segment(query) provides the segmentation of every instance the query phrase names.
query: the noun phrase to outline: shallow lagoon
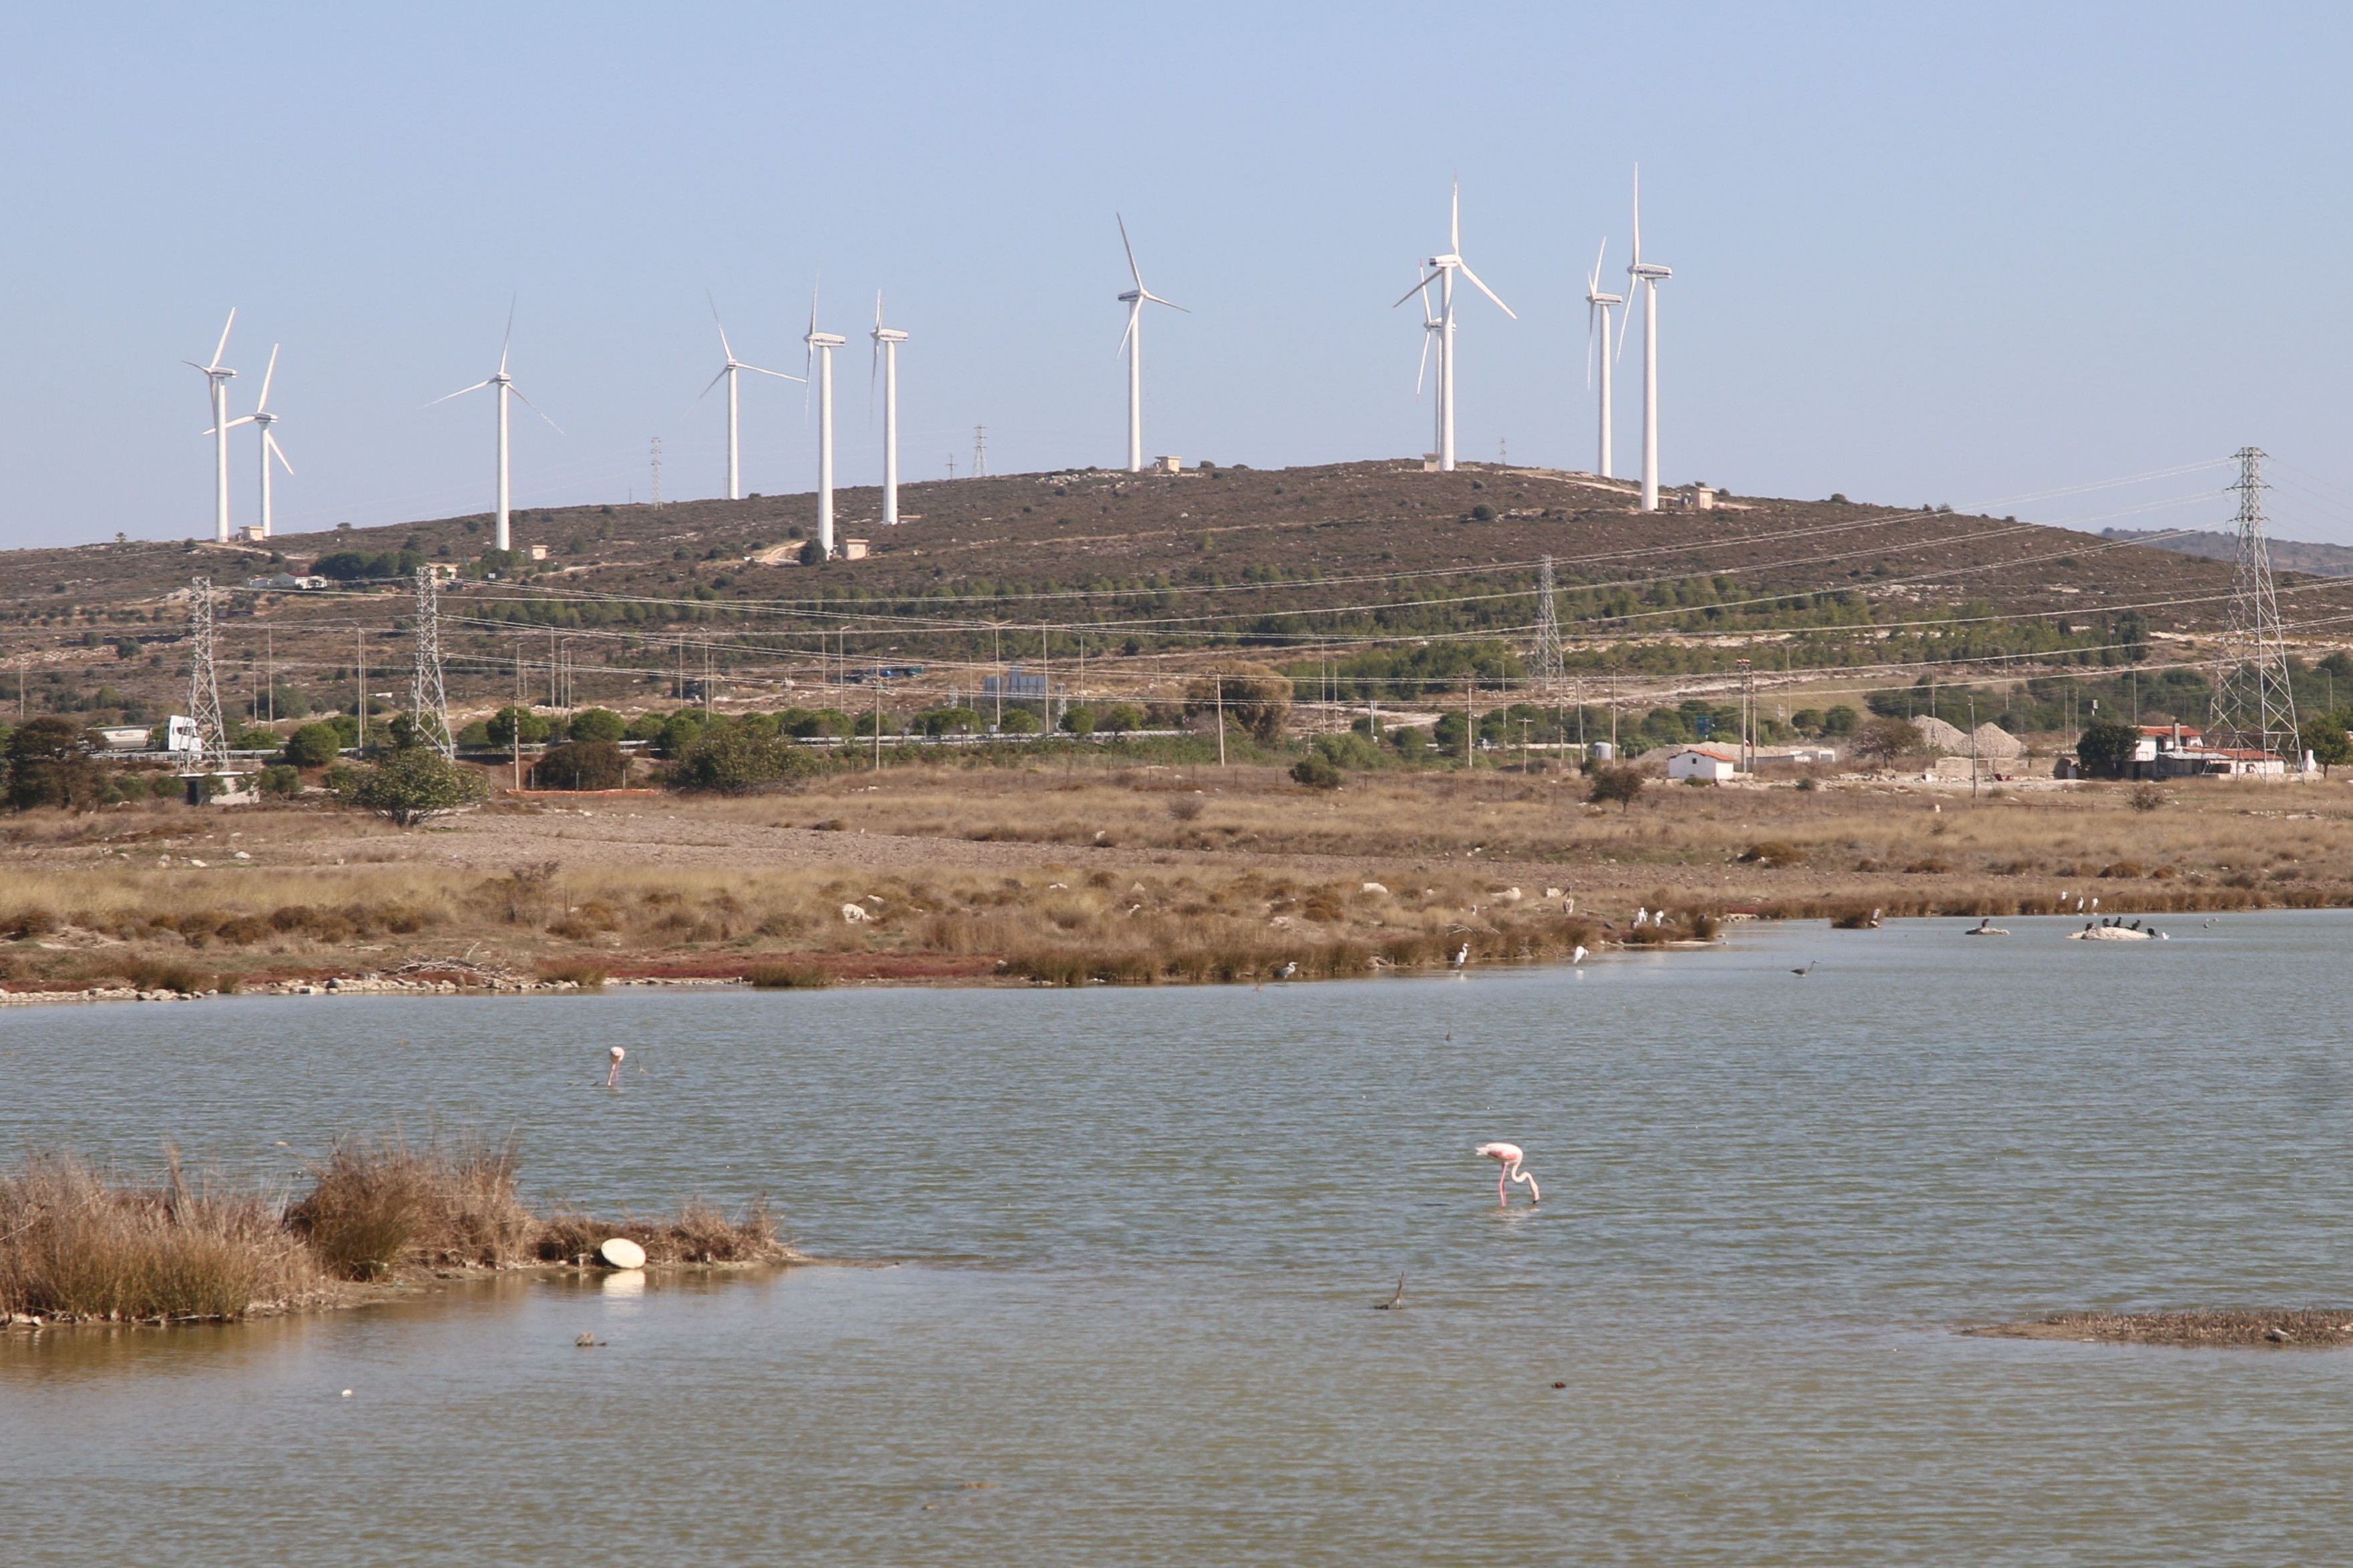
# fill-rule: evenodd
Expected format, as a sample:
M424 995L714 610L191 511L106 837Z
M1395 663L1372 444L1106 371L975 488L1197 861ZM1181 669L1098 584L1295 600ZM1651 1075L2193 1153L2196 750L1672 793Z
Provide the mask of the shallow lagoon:
M510 999L264 999L0 1013L0 1154L68 1144L143 1165L165 1135L227 1169L270 1174L343 1130L515 1129L532 1192L610 1210L766 1193L804 1249L859 1265L644 1288L518 1279L395 1308L214 1330L0 1337L0 1506L13 1562L248 1561L294 1563L891 1562L1710 1563L2318 1561L2353 1530L2353 1354L2180 1352L1960 1339L1953 1322L2080 1306L2353 1302L2345 1159L2353 1121L2353 1055L2337 1017L2352 917L2285 913L2166 921L2167 943L2066 943L2070 921L2012 920L2010 939L1963 939L1961 921L1739 930L1725 949L1440 979L1212 990L860 991ZM1498 1215L1482 1140L1523 1142L1547 1202ZM608 1044L630 1047L626 1093L599 1089ZM1408 1310L1373 1313L1404 1269Z

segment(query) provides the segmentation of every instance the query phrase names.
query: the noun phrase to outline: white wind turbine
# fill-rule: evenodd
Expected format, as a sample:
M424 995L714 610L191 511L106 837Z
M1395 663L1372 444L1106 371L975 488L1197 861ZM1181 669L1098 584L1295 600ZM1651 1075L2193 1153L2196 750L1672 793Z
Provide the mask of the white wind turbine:
M1610 310L1625 303L1624 297L1599 290L1599 282L1608 245L1605 237L1588 281L1588 334L1587 353L1588 387L1595 384L1596 323L1599 327L1599 392L1598 477L1612 478L1613 457L1612 405L1613 356L1610 325Z
M1669 267L1641 260L1640 205L1640 164L1634 169L1632 248L1628 272L1631 280L1626 316L1621 320L1620 346L1626 325L1630 324L1632 293L1642 293L1645 326L1643 401L1642 468L1641 481L1641 509L1649 512L1658 510L1658 408L1657 283L1672 276Z
M813 286L809 328L803 340L807 346L805 372L816 367L818 395L818 538L822 555L828 560L835 554L834 500L832 350L846 344L846 337L817 330L818 289Z
M280 416L268 411L267 403L274 378L274 368L280 346L274 343L254 414L229 422L231 428L249 424L258 426L259 433L259 538L271 538L274 531L272 475L271 465L273 456L290 476L294 471L270 429Z
M1417 402L1420 398L1427 374L1431 344L1442 330L1442 321L1430 304L1427 280L1417 285L1423 304L1425 334L1417 377ZM1433 399L1434 428L1434 444L1443 440L1443 411Z
M487 387L495 389L497 430L497 497L495 519L495 548L502 552L512 550L510 519L510 425L509 395L521 399L561 435L561 428L522 393L507 372L514 309L512 302L497 372L491 377L434 400L427 407Z
M209 364L185 361L207 377L212 426L206 433L215 437L216 443L215 497L216 542L227 543L230 538L229 497L228 422L227 413L227 384L237 373L220 364L237 311L233 307Z
M715 300L711 300L711 310L723 343L723 364L698 396L698 401L723 378L727 384L727 500L741 500L738 372L750 371L796 382L803 379L736 360L715 307Z
M1144 467L1142 426L1140 354L1140 321L1145 303L1158 303L1189 314L1187 309L1150 292L1144 284L1122 215L1115 214L1134 282L1133 289L1121 292L1116 299L1130 305L1128 321L1117 352L1125 351L1129 358L1128 397L1128 472L1141 472Z
M1440 467L1442 472L1455 470L1454 341L1455 321L1453 301L1454 279L1457 271L1514 321L1517 315L1474 273L1459 252L1459 180L1454 183L1451 212L1449 249L1443 254L1424 258L1423 265L1431 269L1413 289L1395 302L1398 306L1434 281L1440 289L1438 327L1440 347L1438 425Z
M897 346L910 339L905 331L883 327L882 294L878 289L875 325L871 334L875 349L870 363L870 384L871 387L876 360L881 361L884 407L884 468L881 521L884 526L894 526L899 522L898 503L899 471Z

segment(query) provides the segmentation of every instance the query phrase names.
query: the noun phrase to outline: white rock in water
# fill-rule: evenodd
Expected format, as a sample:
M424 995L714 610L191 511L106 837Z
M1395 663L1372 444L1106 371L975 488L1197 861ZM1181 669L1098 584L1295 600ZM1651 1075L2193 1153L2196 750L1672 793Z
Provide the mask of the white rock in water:
M623 1237L613 1237L603 1242L599 1248L599 1257L610 1267L620 1269L636 1269L644 1268L648 1257L640 1245Z

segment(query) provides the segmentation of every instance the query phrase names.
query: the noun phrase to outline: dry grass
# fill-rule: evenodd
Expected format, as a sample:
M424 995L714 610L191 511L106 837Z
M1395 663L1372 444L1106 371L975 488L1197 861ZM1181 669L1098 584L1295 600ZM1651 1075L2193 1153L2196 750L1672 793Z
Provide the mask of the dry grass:
M318 1296L323 1281L320 1264L284 1225L281 1206L264 1194L187 1184L174 1163L167 1182L156 1186L126 1185L71 1156L36 1157L0 1179L0 1312L114 1321L237 1318L262 1303L285 1305Z
M129 1184L71 1156L36 1157L0 1179L0 1319L14 1312L65 1321L136 1321L222 1320L339 1299L332 1280L375 1281L406 1270L507 1267L574 1258L616 1235L638 1240L655 1263L750 1263L789 1259L765 1203L733 1219L702 1199L687 1201L674 1217L603 1222L568 1211L543 1220L519 1201L513 1149L474 1142L417 1149L394 1139L342 1141L315 1170L311 1189L290 1205L266 1192L188 1184L174 1159L166 1181L155 1185Z

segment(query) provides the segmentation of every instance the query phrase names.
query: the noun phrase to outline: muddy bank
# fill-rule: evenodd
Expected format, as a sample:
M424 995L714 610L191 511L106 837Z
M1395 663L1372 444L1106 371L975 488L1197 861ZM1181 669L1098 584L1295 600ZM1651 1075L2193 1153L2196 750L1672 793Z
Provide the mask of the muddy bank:
M2353 1308L2329 1309L2239 1308L2137 1313L2064 1312L2032 1321L1965 1327L1966 1335L2084 1342L2144 1344L2188 1348L2353 1348Z

